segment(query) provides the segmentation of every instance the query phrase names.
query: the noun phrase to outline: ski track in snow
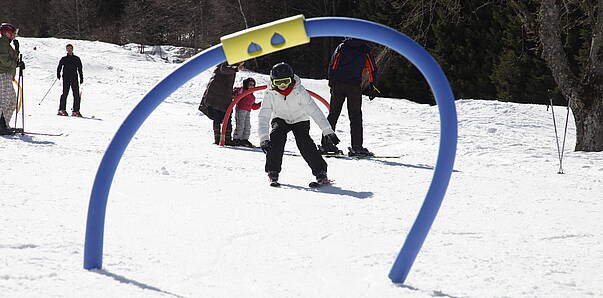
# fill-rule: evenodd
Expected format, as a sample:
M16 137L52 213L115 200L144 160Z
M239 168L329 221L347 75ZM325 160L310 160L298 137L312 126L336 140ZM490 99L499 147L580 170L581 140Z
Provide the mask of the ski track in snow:
M603 297L603 223L603 153L572 152L575 141L573 118L569 122L563 175L557 174L558 162L551 113L541 106L466 99L457 101L459 125L458 152L451 183L431 232L414 264L405 285L394 285L386 277L423 201L433 173L439 141L438 107L417 104L401 99L380 98L363 103L365 146L378 154L403 156L398 159L376 160L326 159L334 185L314 190L306 187L313 178L302 157L285 154L280 181L284 187L271 188L263 171L264 155L258 150L230 150L212 145L212 124L196 110L212 70L206 71L180 88L151 114L128 146L119 166L109 196L105 229L103 270L82 270L84 235L89 196L97 168L105 149L123 120L149 89L179 65L135 53L137 49L98 42L55 39L20 38L25 61L26 131L64 133L61 137L39 136L0 137L0 161L4 171L0 204L0 292L3 297L47 296L52 297L292 297ZM43 103L37 105L55 78L57 64L67 43L73 43L84 64L82 114L102 121L55 116L62 85L58 81ZM343 150L349 145L349 124L345 107L336 128ZM304 86L328 99L327 81L303 79ZM238 74L236 85L250 75L261 85L268 83L267 76L246 71ZM299 153L291 135L286 150L291 154ZM257 122L253 120L251 142L257 145ZM564 108L556 108L557 123L564 123ZM318 141L321 133L314 123L310 134Z

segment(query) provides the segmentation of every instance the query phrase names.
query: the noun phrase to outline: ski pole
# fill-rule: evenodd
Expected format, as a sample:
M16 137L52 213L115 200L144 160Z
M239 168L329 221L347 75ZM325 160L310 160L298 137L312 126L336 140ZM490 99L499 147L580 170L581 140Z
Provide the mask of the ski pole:
M24 67L25 66L21 65L19 73L19 77L21 86L21 102L22 122L22 135L24 135L25 128L24 127L25 114L24 111L25 106L24 97L24 80L23 71ZM22 63L22 53L20 56L20 60Z
M53 82L51 86L46 93L42 99L39 103L39 105L41 104L46 97L47 95L50 91L58 79L57 77Z
M17 93L17 97L15 113L15 123L14 128L16 129L17 128L19 107L19 99L24 97L23 96L23 89L22 84L23 72L23 68L21 67L22 59L22 54L20 54L18 62L19 68L18 86L19 86ZM23 109L23 103L21 108Z

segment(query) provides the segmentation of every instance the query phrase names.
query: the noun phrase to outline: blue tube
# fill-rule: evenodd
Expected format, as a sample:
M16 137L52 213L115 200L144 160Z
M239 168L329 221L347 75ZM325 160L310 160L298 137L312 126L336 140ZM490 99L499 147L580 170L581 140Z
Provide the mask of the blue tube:
M383 25L361 20L348 18L326 17L306 20L305 25L309 37L346 36L367 40L387 46L410 60L420 71L426 79L434 94L440 114L440 145L434 174L424 202L400 252L393 265L389 275L390 279L396 283L404 282L437 214L450 180L456 152L457 134L457 120L453 94L447 79L436 61L420 45L401 33ZM128 144L138 129L155 108L178 88L197 75L213 66L225 61L225 56L220 44L202 52L174 71L153 88L139 103L123 122L106 150L96 175L89 204L84 253L84 269L102 268L103 235L106 206L110 187L118 164Z

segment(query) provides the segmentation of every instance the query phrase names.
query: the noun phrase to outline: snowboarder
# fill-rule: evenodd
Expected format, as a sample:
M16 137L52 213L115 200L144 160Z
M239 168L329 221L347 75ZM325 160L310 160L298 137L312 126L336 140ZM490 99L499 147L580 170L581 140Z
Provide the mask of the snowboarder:
M255 97L252 93L240 99L235 108L235 122L236 124L233 138L235 145L238 145L248 147L254 147L249 140L251 124L250 123L250 116L251 110L256 110L261 107L261 103L255 103ZM254 88L256 84L255 80L252 78L248 78L243 81L243 87L238 87L233 90L233 94L235 97L241 94L246 90Z
M9 124L16 107L17 99L12 81L13 81L16 74L16 68L20 67L24 68L24 63L18 61L19 53L19 42L15 39L19 30L14 25L6 23L0 24L0 135L10 134L14 134L14 130L10 128ZM13 49L10 44L12 42L15 48Z
M229 65L226 61L216 66L214 73L208 84L199 107L200 111L213 121L214 143L219 145L221 133L221 125L227 109L232 101L232 91L237 72L244 69L244 61L235 65ZM231 118L229 116L226 131L226 135L225 144L230 146L235 145L231 137L232 129Z
M80 108L80 103L81 99L80 96L79 85L83 83L83 77L82 64L80 58L73 54L73 45L67 43L66 47L67 55L62 57L57 68L57 79L61 79L61 71L62 69L63 85L63 92L60 98L60 103L59 110L57 115L64 116L68 116L66 109L66 100L69 93L69 89L71 89L73 93L74 101L73 100L72 116L81 117ZM78 73L79 75L79 84L78 83Z
M339 143L338 138L322 112L301 83L301 79L295 75L290 65L282 62L273 66L270 73L271 84L272 88L266 91L258 117L258 132L260 139L261 148L266 154L265 171L268 175L272 186L278 186L278 178L281 171L282 160L288 132L292 130L298 148L302 156L309 166L318 184L326 184L331 183L327 176L327 165L309 134L310 125L309 116L319 125L325 138L335 145Z
M347 109L350 122L351 144L349 156L373 156L374 154L363 147L363 135L362 112L361 108L362 102L362 83L363 75L366 69L368 76L368 81L372 87L376 77L376 71L374 61L371 55L370 49L364 41L358 39L346 38L336 49L333 53L328 68L328 73L329 85L331 89L330 110L327 118L333 130L335 130L337 121L342 109L344 103L347 97ZM336 146L332 146L327 139L323 137L321 142L323 153L337 153L341 151Z

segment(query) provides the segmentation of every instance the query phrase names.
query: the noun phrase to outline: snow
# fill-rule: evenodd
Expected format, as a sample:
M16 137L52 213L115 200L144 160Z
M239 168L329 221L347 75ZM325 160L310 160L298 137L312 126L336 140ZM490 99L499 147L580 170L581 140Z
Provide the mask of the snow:
M390 283L387 275L419 210L433 174L439 141L439 121L437 107L412 103L404 99L382 98L363 102L365 146L380 155L403 155L398 159L368 160L327 159L333 186L314 190L306 186L313 178L302 157L285 155L280 189L271 188L263 171L264 156L261 152L213 145L211 122L196 110L211 72L206 71L179 89L148 118L129 145L118 168L109 197L105 228L103 270L83 270L83 250L87 208L93 180L102 155L122 121L148 90L179 65L136 53L136 49L99 42L45 38L20 38L25 62L26 131L65 133L61 136L5 136L0 138L0 162L3 170L0 199L0 297L433 297L603 297L603 209L603 153L574 152L575 129L571 118L563 166L566 175L557 174L559 166L551 113L542 106L467 99L456 101L459 121L458 151L452 179L436 221L403 286ZM55 116L61 89L59 81L41 104L37 105L55 79L56 66L68 42L84 63L82 113L97 120ZM349 125L345 108L336 129L344 149L349 143ZM327 81L303 79L304 86L328 99ZM267 76L246 71L239 74L236 85L250 75L261 85L268 83ZM557 123L564 124L565 108L556 107ZM294 139L290 136L286 152L298 153ZM257 144L256 123L252 121L252 143ZM321 133L314 123L311 132L316 141Z

